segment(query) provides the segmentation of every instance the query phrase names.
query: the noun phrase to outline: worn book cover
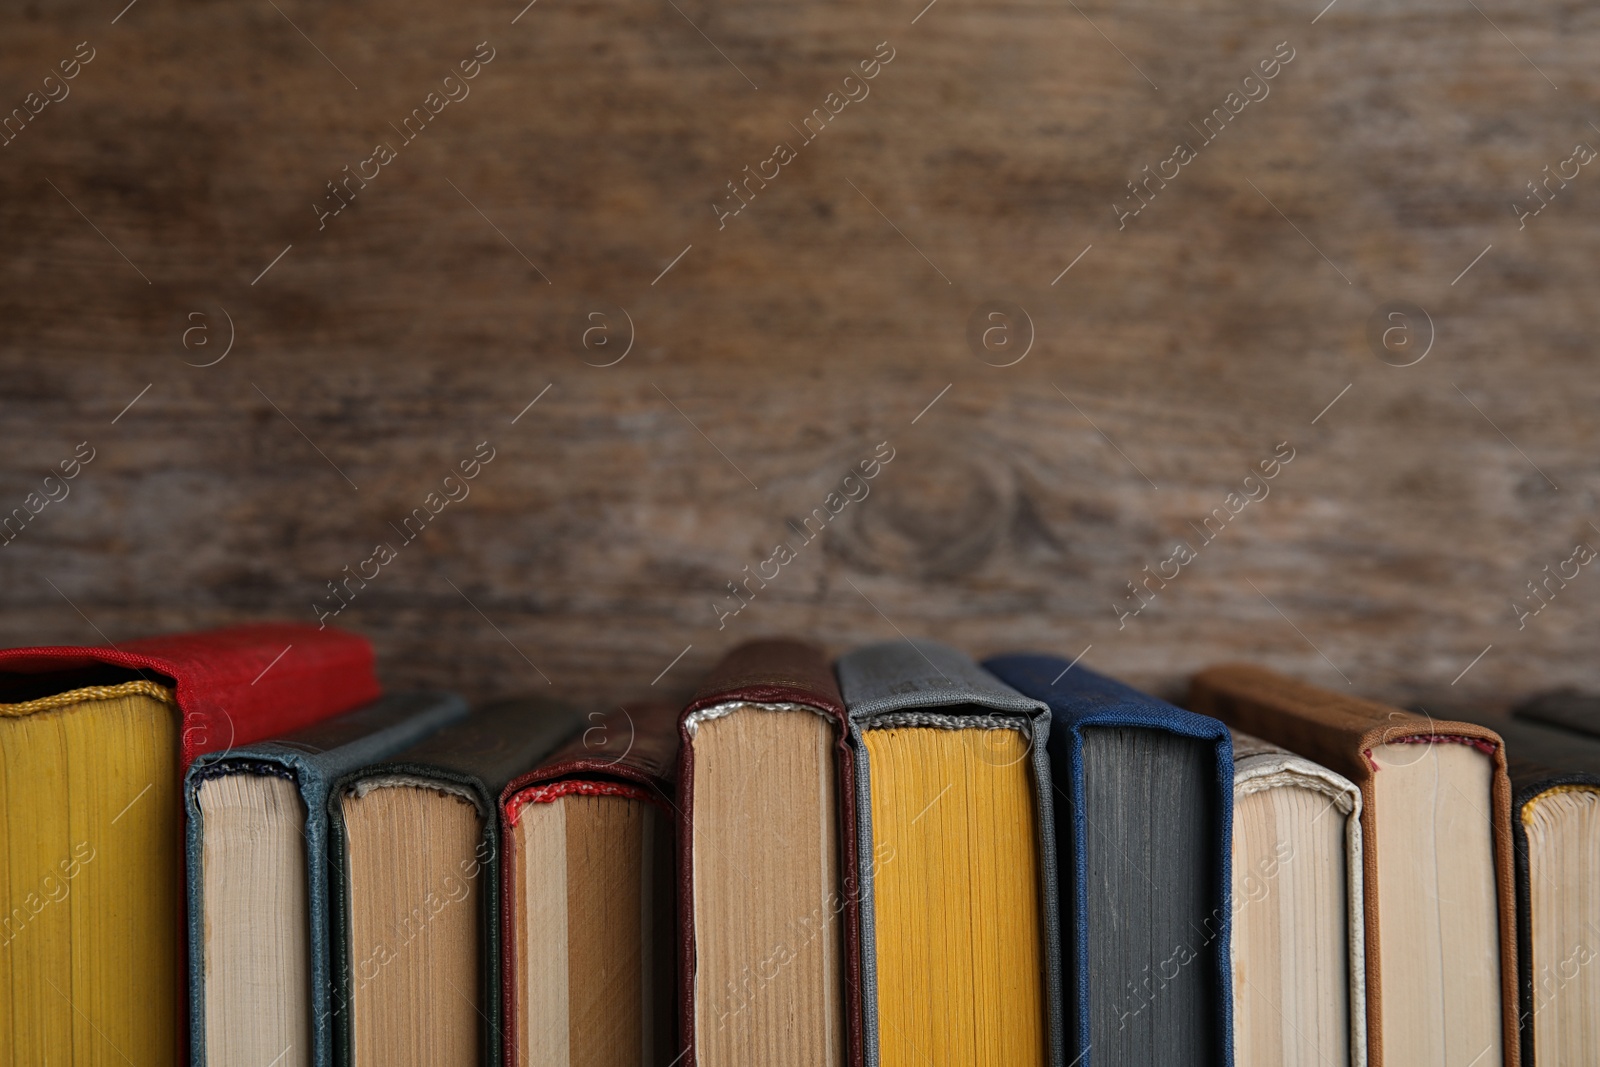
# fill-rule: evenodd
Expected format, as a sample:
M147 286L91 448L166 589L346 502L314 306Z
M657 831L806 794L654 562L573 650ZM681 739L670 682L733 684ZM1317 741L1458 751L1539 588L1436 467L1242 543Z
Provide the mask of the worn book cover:
M854 772L843 703L830 665L819 647L781 637L748 642L733 649L712 670L679 716L679 833L680 1021L687 1065L737 1067L756 1060L777 1067L842 1067L861 1063Z
M670 1063L677 1059L676 1020L673 779L678 750L676 705L655 701L587 714L582 732L503 789L500 800L503 843L502 971L505 1062L515 1067L560 1063L573 1067L599 1067L627 1063Z
M393 693L357 710L269 740L202 755L190 766L185 783L191 1057L193 1064L279 1061L276 1067L328 1067L332 1057L328 922L328 795L333 781L347 772L397 753L466 715L464 700L444 693Z
M956 650L934 642L903 640L862 647L841 657L835 666L850 720L856 763L864 1050L867 1067L895 1067L924 1062L932 1048L941 1062L1013 1067L1066 1064L1051 772L1046 749L1051 720L1048 706L1015 690Z
M5 925L0 957L0 986L11 1009L0 1035L0 1063L31 1067L46 1063L99 1062L177 1063L185 1059L182 772L197 755L304 726L373 700L379 693L370 645L357 635L307 625L260 624L123 642L120 646L23 648L0 651L0 820L5 824L0 859Z
M1232 1064L1230 937L1230 851L1233 778L1230 735L1221 722L1180 709L1053 655L1007 655L984 661L998 678L1050 707L1049 757L1055 784L1063 940L1069 1027L1068 1059L1104 1067L1126 1067L1163 1061L1182 1048L1188 1063Z
M1591 964L1600 958L1600 726L1594 721L1600 702L1566 691L1535 696L1507 714L1473 715L1505 740L1510 781L1518 913L1519 1017L1523 1064L1580 1062L1595 1042L1594 1020L1600 1019L1600 973Z
M335 1062L345 1067L495 1067L502 1062L500 796L506 785L583 728L579 713L550 699L525 698L495 702L387 759L346 774L336 781L329 795L332 922Z
M1439 719L1320 688L1251 665L1224 665L1201 671L1191 682L1188 705L1327 767L1356 783L1362 796L1368 1062L1375 1067L1402 1067L1427 1062L1519 1063L1516 901L1507 755L1499 734L1477 724Z
M1252 735L1233 730L1234 754L1233 916L1234 1026L1236 1067L1314 1067L1320 1063L1364 1067L1366 1060L1364 898L1359 789L1342 775Z

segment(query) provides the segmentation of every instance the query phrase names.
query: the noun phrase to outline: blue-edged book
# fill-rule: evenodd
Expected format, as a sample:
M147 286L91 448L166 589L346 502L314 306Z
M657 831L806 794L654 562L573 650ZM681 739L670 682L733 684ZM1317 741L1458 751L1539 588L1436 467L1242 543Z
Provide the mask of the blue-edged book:
M191 766L184 781L192 1065L243 1063L328 1067L332 1057L329 946L328 794L333 782L346 773L399 752L466 716L466 702L453 694L419 692L390 695L347 714L269 741L202 755Z
M1056 656L1029 654L994 657L982 665L1000 680L1052 709L1047 745L1053 782L1069 1043L1067 1061L1077 1067L1141 1067L1162 1062L1231 1067L1230 872L1233 771L1230 732L1218 720L1188 712Z

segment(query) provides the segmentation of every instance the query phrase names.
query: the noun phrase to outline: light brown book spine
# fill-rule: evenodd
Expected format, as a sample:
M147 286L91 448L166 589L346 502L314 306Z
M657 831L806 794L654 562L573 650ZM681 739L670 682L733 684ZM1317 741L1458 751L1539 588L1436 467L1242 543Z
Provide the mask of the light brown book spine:
M1364 859L1368 1067L1383 1067L1380 944L1373 750L1376 746L1416 738L1436 737L1444 741L1470 743L1489 750L1493 761L1492 812L1500 943L1503 1065L1519 1067L1516 909L1510 812L1510 788L1503 742L1496 732L1472 723L1441 720L1302 683L1263 668L1242 664L1225 664L1202 671L1192 679L1186 707L1219 719L1230 727L1262 738L1341 773L1359 787L1364 805L1361 817Z

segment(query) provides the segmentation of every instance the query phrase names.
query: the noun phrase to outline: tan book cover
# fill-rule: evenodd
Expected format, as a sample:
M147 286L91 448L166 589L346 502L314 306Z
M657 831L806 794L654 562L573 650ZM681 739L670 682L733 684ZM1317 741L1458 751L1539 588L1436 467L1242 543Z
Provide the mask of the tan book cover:
M1365 913L1368 1063L1375 1067L1403 1067L1422 1062L1518 1065L1517 947L1509 784L1503 743L1496 732L1471 723L1443 720L1312 686L1256 666L1222 665L1202 671L1192 680L1187 706L1321 764L1352 780L1361 791Z

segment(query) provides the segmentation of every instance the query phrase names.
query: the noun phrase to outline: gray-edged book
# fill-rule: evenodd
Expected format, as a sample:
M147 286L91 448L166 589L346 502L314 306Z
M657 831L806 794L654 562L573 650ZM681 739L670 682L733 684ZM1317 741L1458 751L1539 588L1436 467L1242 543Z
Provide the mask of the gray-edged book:
M933 642L904 640L863 647L840 658L835 667L849 716L855 758L860 891L863 1042L867 1067L924 1060L987 1067L1061 1067L1065 1061L1056 861L1047 742L1049 708L1004 684L958 651Z
M1076 1067L1144 1067L1180 1063L1187 1067L1232 1067L1231 978L1228 963L1230 837L1233 775L1231 738L1222 723L1181 709L1058 656L1026 653L991 657L982 665L1023 694L1042 700L1052 708L1049 748L1060 854L1064 990L1068 1060Z
M338 1010L333 1021L335 1063L342 1067L499 1067L504 1051L501 986L501 857L498 802L503 788L584 728L585 718L564 704L540 698L516 698L490 704L406 750L340 777L329 794L332 979Z
M1360 827L1361 793L1352 782L1327 768L1253 736L1233 730L1234 770L1231 960L1234 979L1234 1067L1364 1067L1366 1063L1363 849Z
M277 1067L328 1067L332 1058L328 920L328 795L333 780L353 769L394 754L467 715L467 704L452 693L417 692L389 695L359 709L275 739L199 756L184 779L192 1064L272 1063Z

